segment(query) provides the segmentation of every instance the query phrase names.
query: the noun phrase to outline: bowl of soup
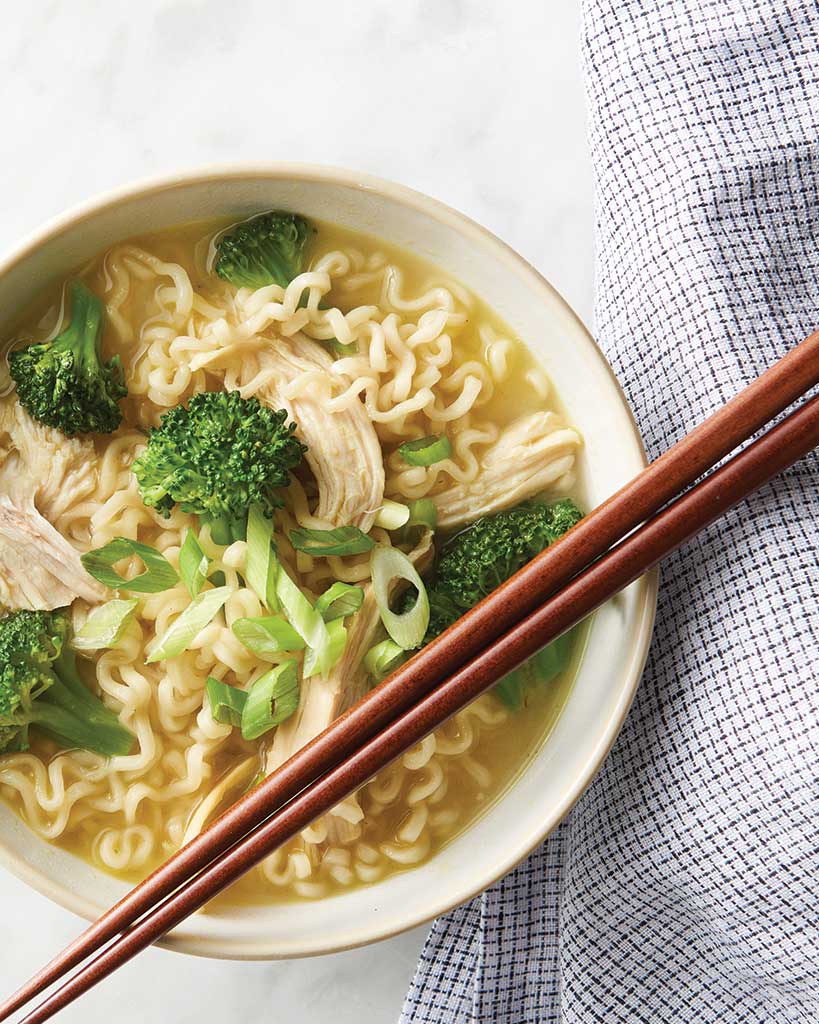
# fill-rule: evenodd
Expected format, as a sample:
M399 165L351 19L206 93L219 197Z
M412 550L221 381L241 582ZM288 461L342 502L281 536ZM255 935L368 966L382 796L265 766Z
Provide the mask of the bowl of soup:
M87 919L97 916L378 682L391 668L644 467L643 449L629 409L611 369L578 318L540 274L493 235L443 204L403 187L350 171L267 163L193 172L120 190L64 214L0 262L0 652L33 628L51 651L39 683L0 719L0 862L31 885ZM625 717L647 655L657 583L652 574L629 587L556 646L487 693L257 867L163 941L170 948L217 957L270 958L330 952L379 939L426 921L476 894L512 868L563 819L605 757ZM376 552L406 565L404 590L379 591Z

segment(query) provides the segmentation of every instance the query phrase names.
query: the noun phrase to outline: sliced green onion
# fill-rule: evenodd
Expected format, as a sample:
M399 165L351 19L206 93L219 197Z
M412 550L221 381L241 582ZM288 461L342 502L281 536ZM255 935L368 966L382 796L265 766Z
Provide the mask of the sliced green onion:
M318 660L319 670L322 675L326 675L331 666L330 636L322 615L314 608L282 566L280 566L276 585L278 598L289 622L304 641L306 645L314 651Z
M403 443L398 450L404 461L410 465L426 467L449 457L452 452L451 443L445 435L432 435Z
M337 618L327 623L327 629L329 637L329 644L327 650L327 668L321 673L325 676L338 662L342 656L346 647L348 633L341 618ZM316 674L319 668L317 652L310 647L306 652L303 665L303 678L309 678Z
M278 561L273 543L273 522L265 516L259 505L255 504L250 507L247 528L247 556L245 573L247 581L264 605L275 612L279 606L276 594L276 579L278 572Z
M299 650L305 648L305 642L292 626L281 617L240 618L232 623L232 631L238 640L251 652L263 658L269 658L284 652Z
M188 529L185 539L180 550L179 559L180 576L193 599L198 595L207 579L208 560L199 543L195 533L192 529Z
M206 681L206 692L212 716L217 723L230 725L236 727L241 726L242 713L248 698L248 694L213 677L209 676Z
M389 531L397 530L407 524L410 518L410 510L408 506L385 498L382 505L379 509L374 521L374 525Z
M371 563L374 592L382 622L393 641L405 650L415 649L422 643L430 618L430 604L425 586L408 556L396 548L378 545L373 551ZM402 580L412 585L417 591L416 601L410 609L401 615L390 610L389 600L391 584L396 580Z
M379 681L387 675L404 660L405 651L392 640L387 639L370 648L366 653L363 660L364 666L369 675Z
M164 556L150 546L118 536L102 547L83 554L81 560L87 572L101 583L113 589L119 589L142 593L157 593L173 587L179 579L177 572ZM123 577L111 568L114 564L124 558L136 555L146 565L146 571L129 580Z
M407 525L408 527L417 526L426 527L434 531L437 527L438 516L437 507L432 499L424 498L412 502L409 507L410 516Z
M241 718L241 729L243 738L247 740L256 739L292 715L298 707L299 699L299 687L297 666L295 662L290 661L276 667L262 675L252 686L248 692Z
M364 590L360 587L340 582L336 582L316 600L315 608L327 622L353 614L361 608L364 598Z
M228 586L205 591L199 594L164 633L147 659L147 663L153 663L160 660L174 658L186 650L194 639L209 623L230 597L231 590Z
M94 609L80 629L74 634L72 645L76 650L92 650L114 647L120 640L127 626L133 618L139 601L136 597L129 599L114 599Z
M371 550L375 542L355 526L343 526L331 530L305 529L300 528L292 530L289 535L291 543L296 550L318 557L333 555L349 555L361 553Z

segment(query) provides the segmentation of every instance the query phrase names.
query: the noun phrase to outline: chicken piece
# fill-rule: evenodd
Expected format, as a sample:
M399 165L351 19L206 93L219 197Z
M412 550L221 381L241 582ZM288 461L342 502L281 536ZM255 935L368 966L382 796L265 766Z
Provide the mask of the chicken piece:
M0 492L17 501L33 500L44 517L54 519L65 509L93 492L97 479L95 448L89 440L65 437L60 431L43 425L32 419L15 399L11 398L0 403Z
M504 429L499 439L484 452L478 474L474 480L457 484L432 496L438 511L438 526L449 529L470 523L480 517L513 506L550 488L564 488L570 484L577 451L582 442L577 432L565 424L561 417L552 412L537 412L517 419Z
M257 356L255 367L249 366L242 378L242 396L254 394L266 405L285 409L296 424L296 434L308 448L306 459L318 483L319 503L314 515L336 526L353 525L368 533L383 499L384 469L381 448L372 423L362 402L357 399L347 408L332 413L327 407L328 400L341 389L342 384L332 372L332 358L319 344L301 335L296 335L286 341L276 342ZM298 378L304 378L304 387L291 387ZM257 390L251 378L257 379L266 378Z
M372 644L380 623L380 619L372 586L368 584L365 589L364 601L349 626L347 644L341 659L326 679L317 675L302 681L299 707L294 714L277 728L265 765L266 775L272 772L332 723L340 714L364 695L367 685L367 674L362 665L363 656ZM357 835L357 825L363 818L363 811L358 801L357 794L353 794L329 811L323 819L328 843L344 845Z
M299 707L289 719L278 726L266 760L265 771L269 774L331 724L334 720L363 695L367 687L367 674L362 664L364 655L373 643L380 624L380 619L372 585L366 584L363 605L349 622L347 643L341 659L326 678L316 676L302 681ZM432 534L428 531L409 556L419 571L432 553Z
M0 495L0 604L10 609L49 610L69 605L77 596L93 603L105 598L105 588L88 575L81 563L79 554L37 510L33 502L17 507L4 495Z
M345 710L362 696L366 688L367 674L362 665L363 656L372 644L380 621L372 586L367 585L362 606L349 624L347 643L344 653L327 678L315 676L302 681L299 706L294 714L277 728L265 765L266 773L270 773L321 732Z
M326 679L316 676L302 681L299 707L291 718L278 726L265 763L266 774L270 774L299 749L312 740L366 692L368 679L362 663L364 656L373 643L381 624L372 585L365 586L364 601L349 626L347 644L341 659ZM345 845L358 835L358 823L365 817L356 794L352 794L324 816L327 843ZM420 572L428 565L432 554L432 534L429 530L409 556Z
M10 609L48 610L69 605L77 596L94 603L104 598L107 590L84 571L78 551L53 527L40 510L53 515L93 489L95 483L94 450L91 443L66 439L59 432L35 423L15 401L7 401L0 408L0 604Z

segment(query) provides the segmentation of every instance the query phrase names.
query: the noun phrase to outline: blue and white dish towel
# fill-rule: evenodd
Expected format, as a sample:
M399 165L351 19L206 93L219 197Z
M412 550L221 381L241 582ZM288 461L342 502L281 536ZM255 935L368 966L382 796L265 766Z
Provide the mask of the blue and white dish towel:
M740 1024L817 1024L819 1020L819 720L817 693L819 630L819 466L814 453L664 564L655 639L636 702L609 759L573 813L529 860L492 889L434 924L404 1008L403 1024L591 1024ZM651 457L662 451L819 324L819 5L813 0L585 0L583 49L596 180L598 275L596 335L628 393Z

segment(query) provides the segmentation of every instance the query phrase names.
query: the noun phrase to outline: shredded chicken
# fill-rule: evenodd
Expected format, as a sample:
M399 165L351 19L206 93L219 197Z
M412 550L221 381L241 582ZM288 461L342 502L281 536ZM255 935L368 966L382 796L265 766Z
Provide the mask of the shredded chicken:
M105 588L88 575L82 565L79 552L48 522L73 502L89 493L95 486L94 449L90 442L66 439L61 433L35 423L13 398L0 404L0 604L10 609L48 610L69 605L77 596L94 603L104 598Z
M344 711L364 695L367 685L367 675L362 663L364 655L374 641L380 625L380 618L372 586L368 583L365 587L364 601L349 625L347 643L341 659L326 679L316 676L303 681L299 706L293 716L278 727L266 760L265 771L269 774L326 728ZM345 841L363 816L357 797L353 795L331 810L324 820L330 842ZM409 556L420 572L428 565L432 552L432 534L428 531Z
M295 335L285 342L277 343L258 355L258 371L253 373L254 382L242 389L242 394L253 393L266 404L285 409L296 424L296 434L308 447L306 458L318 484L319 502L314 515L337 526L353 524L367 533L383 500L384 470L381 449L375 430L363 404L357 399L346 408L332 412L327 409L328 402L342 385L332 373L332 359L323 347L302 335ZM260 375L268 377L257 391L256 383Z
M367 675L362 665L363 656L372 647L381 622L372 583L364 587L363 603L353 616L347 630L347 645L338 663L326 680L317 675L302 682L298 709L290 718L276 729L264 769L268 774L291 757L307 743L325 729L364 694L368 684ZM432 533L427 531L423 539L409 556L421 571L432 553Z
M575 430L565 425L561 417L552 412L537 412L518 419L504 429L499 438L483 455L476 480L457 484L433 496L438 512L438 526L452 528L469 523L480 517L512 506L549 488L566 488L571 484L574 462L581 439Z
M363 695L366 687L367 675L361 663L374 638L380 621L372 586L366 585L364 603L349 624L346 648L341 658L326 679L317 675L302 681L299 707L294 714L277 728L266 762L266 770L268 774L321 732L345 710Z

